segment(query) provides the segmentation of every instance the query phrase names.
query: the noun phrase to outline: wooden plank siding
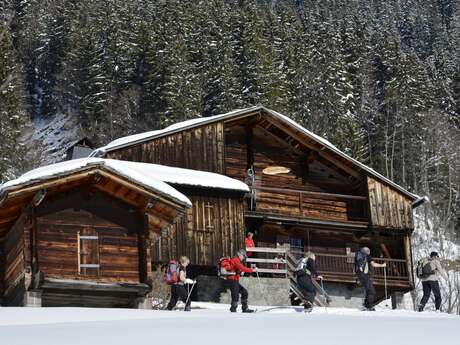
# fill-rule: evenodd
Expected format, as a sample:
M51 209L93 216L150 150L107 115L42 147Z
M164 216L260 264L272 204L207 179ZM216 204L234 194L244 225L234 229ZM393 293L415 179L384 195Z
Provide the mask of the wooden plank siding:
M369 206L371 217L371 222L373 226L398 229L412 229L413 227L412 202L397 191L381 183L370 177L368 177L369 202Z
M255 189L256 209L252 211L289 216L341 222L352 221L366 222L368 218L366 197L362 195L362 200L320 196L321 193L332 194L343 192L348 194L347 183L342 181L338 174L327 167L322 166L313 159L308 164L308 152L301 154L294 147L290 152L287 144L277 146L277 141L273 142L272 137L265 132L261 132L257 126L253 131L254 135L252 147L248 147L243 138L243 129L238 127L227 133L225 151L225 175L244 181L247 179L247 174L249 151L251 151L255 182L251 187ZM272 175L264 174L263 170L270 166L282 166L291 169L287 173ZM307 194L303 192L314 192L318 195Z
M10 288L14 286L19 278L23 276L27 263L27 259L31 257L27 251L29 247L28 238L28 234L30 230L30 208L27 207L21 214L7 235L3 247L4 258L3 263L3 286L6 288Z
M220 122L203 126L162 137L134 146L109 152L107 158L140 162L159 164L176 167L220 173L224 173L224 144L223 123Z
M152 254L154 262L166 262L171 259L176 259L182 255L188 256L193 264L200 265L214 266L220 257L225 256L234 255L237 250L242 248L244 237L244 223L243 200L220 197L194 196L189 196L192 202L193 208L187 210L187 214L176 224L172 228L166 235L161 237L153 246L153 252Z
M66 210L37 218L37 245L38 269L44 273L45 277L82 280L90 280L102 282L114 282L139 283L139 262L138 235L135 229L126 229L81 210L77 211ZM99 237L93 243L81 246L81 250L99 251L90 253L83 252L83 263L96 263L84 260L96 260L100 265L99 270L91 269L82 269L79 275L78 270L78 248L77 231L82 235L91 235Z

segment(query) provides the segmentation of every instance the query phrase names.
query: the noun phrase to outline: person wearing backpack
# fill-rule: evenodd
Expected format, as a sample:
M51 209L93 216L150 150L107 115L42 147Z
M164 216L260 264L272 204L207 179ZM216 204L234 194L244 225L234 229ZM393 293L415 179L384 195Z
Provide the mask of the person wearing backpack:
M302 293L306 296L307 300L304 305L305 312L311 312L313 308L316 295L316 289L313 283L314 278L322 280L323 278L317 271L315 261L315 255L311 252L307 252L304 256L299 262L296 268L296 277L297 283Z
M229 289L231 294L231 305L230 312L236 312L238 307L239 295L241 296L242 313L251 313L255 311L248 308L248 292L239 282L241 273L252 273L256 271L257 267L249 268L241 263L247 258L246 251L241 248L234 257L221 259L220 264L220 274L221 278L225 279L224 283L225 287Z
M191 300L186 288L184 284L194 284L194 281L186 277L186 267L189 265L190 261L187 256L182 256L177 264L177 261L173 260L169 263L166 274L166 281L171 287L171 298L166 308L168 310L172 310L176 305L179 299L186 303L184 311L191 311Z
M367 247L363 247L355 253L355 272L359 281L365 290L365 297L363 306L365 310L371 311L375 311L375 308L373 306L374 302L374 298L376 293L375 289L373 285L372 276L373 268L381 268L386 267L386 263L380 264L375 262L370 255L370 249Z
M422 312L432 292L435 298L435 305L436 311L440 311L441 303L442 300L440 291L439 280L441 274L445 279L448 279L447 275L440 262L438 253L434 251L430 253L430 258L422 259L419 262L417 268L417 276L421 279L422 283L423 291L423 296L418 307L418 311Z

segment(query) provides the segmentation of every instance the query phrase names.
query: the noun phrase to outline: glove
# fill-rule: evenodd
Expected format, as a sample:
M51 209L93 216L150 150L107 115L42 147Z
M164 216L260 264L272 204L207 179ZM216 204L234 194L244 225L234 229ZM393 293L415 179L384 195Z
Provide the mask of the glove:
M187 278L186 278L184 282L186 284L193 284L196 282L194 280Z

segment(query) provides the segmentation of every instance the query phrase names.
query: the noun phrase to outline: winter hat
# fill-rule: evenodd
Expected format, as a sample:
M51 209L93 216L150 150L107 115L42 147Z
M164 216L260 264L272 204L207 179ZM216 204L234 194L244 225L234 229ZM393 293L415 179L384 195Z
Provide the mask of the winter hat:
M361 250L362 253L366 255L370 255L370 249L367 247L362 247Z
M241 255L245 258L247 258L247 254L245 249L241 249L236 253L239 255Z
M430 258L436 257L440 257L439 256L438 252L434 251L433 250L430 254Z

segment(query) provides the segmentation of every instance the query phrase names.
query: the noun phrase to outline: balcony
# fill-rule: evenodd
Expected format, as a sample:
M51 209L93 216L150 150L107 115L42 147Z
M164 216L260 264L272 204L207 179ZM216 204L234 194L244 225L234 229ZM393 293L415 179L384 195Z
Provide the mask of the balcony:
M285 247L274 248L264 247L257 247L253 248L247 248L248 252L256 253L247 259L248 263L257 265L260 273L270 274L274 277L292 277L299 259L304 253L300 251L295 251ZM356 283L356 276L354 272L354 255L342 255L315 253L317 269L323 277L325 281L343 283ZM383 286L386 278L386 284L391 287L406 288L410 287L410 277L408 273L407 261L402 259L379 258L374 260L380 263L386 262L387 266L385 270L382 268L375 268L373 275L374 284Z
M310 220L327 223L332 223L353 225L360 226L365 226L369 223L368 211L368 201L366 196L335 194L329 193L269 187L256 186L251 188L249 205L246 214L250 217L265 216L270 215L274 217L284 217L300 221Z

